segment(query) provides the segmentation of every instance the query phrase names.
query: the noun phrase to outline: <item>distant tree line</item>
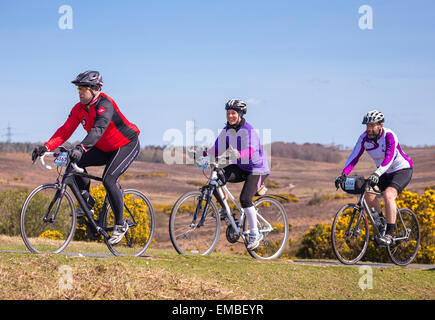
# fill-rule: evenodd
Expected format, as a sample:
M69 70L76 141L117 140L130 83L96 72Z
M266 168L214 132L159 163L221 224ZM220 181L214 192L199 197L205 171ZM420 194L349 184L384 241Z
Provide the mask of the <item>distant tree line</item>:
M31 153L36 146L41 145L38 143L12 143L0 142L0 152L5 153L21 152L22 153Z
M342 154L338 151L341 149L337 146L325 146L321 144L314 143L307 143L301 144L280 142L272 143L272 157L279 157L290 158L313 161L320 161L324 162L337 163L342 160Z
M271 147L272 157L278 157L291 158L304 160L337 163L342 160L342 154L339 152L340 148L339 146L325 146L321 144L306 143L302 144L278 142L274 142ZM163 163L163 154L165 146L148 145L141 149L137 159L138 161L158 163ZM7 153L19 152L26 153L31 153L36 146L40 145L40 143L23 143L19 142L13 143L0 142L0 152ZM67 143L65 145L74 145L77 143ZM268 149L265 145L264 149Z

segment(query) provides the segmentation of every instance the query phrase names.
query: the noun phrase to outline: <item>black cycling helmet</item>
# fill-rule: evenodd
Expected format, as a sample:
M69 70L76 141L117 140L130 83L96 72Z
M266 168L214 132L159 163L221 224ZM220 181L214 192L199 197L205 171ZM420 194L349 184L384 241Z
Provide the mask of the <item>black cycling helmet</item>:
M231 99L226 103L225 110L234 110L238 112L240 114L246 114L247 110L246 104L244 101L235 99Z
M78 75L75 80L72 81L72 83L78 86L90 87L94 89L100 90L103 85L103 80L101 74L97 71L92 71L88 70L88 71L83 72Z
M383 123L384 121L384 117L383 113L377 110L375 110L368 112L364 117L362 123L362 124L366 124Z

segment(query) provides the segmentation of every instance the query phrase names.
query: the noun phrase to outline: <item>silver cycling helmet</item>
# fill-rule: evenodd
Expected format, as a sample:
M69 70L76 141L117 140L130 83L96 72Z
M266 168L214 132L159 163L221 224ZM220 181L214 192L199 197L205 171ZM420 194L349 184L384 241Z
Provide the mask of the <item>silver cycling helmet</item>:
M100 90L103 85L103 80L101 74L97 71L93 71L89 70L84 72L83 72L78 75L75 80L72 81L72 83L78 86L90 87L95 89Z
M383 113L377 110L373 110L371 111L370 111L365 115L363 119L362 124L366 124L383 123L384 121L384 117Z

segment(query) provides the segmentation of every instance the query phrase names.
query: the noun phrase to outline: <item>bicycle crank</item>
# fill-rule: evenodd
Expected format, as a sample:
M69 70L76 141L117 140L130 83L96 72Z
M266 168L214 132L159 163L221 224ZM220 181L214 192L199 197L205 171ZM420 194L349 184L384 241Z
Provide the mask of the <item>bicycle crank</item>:
M232 225L229 225L226 230L226 237L229 242L234 244L235 243L239 240L240 236L233 228Z

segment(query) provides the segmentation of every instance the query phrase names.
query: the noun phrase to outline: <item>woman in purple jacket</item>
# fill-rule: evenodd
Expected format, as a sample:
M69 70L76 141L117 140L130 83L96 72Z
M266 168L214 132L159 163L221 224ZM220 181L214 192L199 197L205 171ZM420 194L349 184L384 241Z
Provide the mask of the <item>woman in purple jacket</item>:
M237 150L239 155L238 159L234 163L227 166L223 169L226 182L230 182L235 183L244 182L240 197L240 202L248 220L250 228L250 233L248 245L248 250L254 250L259 244L263 237L258 230L256 210L252 202L253 198L270 172L267 159L261 147L258 135L254 128L243 118L247 110L246 103L240 100L232 99L227 102L225 107L227 120L227 124L217 138L213 147L208 150L208 155L216 157L223 153L230 148ZM225 209L223 203L215 191L215 197ZM226 211L220 213L226 217Z

